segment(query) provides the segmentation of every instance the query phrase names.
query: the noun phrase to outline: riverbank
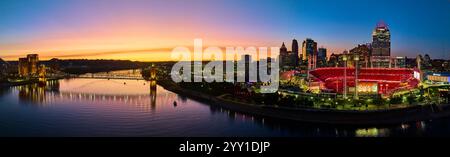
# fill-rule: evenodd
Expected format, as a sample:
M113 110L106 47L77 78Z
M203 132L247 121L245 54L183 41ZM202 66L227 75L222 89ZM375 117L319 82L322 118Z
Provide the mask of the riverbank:
M188 89L181 88L172 81L158 81L158 84L168 90L201 101L207 101L208 104L218 106L226 109L258 116L271 118L291 120L304 122L329 124L352 125L379 125L400 124L410 122L421 121L450 116L450 105L447 104L443 105L436 105L414 106L403 108L384 110L362 111L338 110L316 109L290 108L262 105L257 105L237 102L226 99L220 96L217 97Z
M19 86L23 85L34 84L39 83L39 80L37 79L28 79L30 80L26 80L14 82L2 82L0 83L0 87L4 87ZM51 81L56 80L63 79L65 78L59 77L55 78L48 78L47 81Z

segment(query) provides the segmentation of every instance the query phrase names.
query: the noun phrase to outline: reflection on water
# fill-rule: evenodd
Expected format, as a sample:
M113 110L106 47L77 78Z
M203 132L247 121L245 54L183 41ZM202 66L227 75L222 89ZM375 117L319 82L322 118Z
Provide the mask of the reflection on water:
M193 100L181 95L168 91L157 85L156 81L133 80L68 79L64 80L49 81L44 87L36 84L13 87L0 90L0 126L6 126L10 129L0 130L0 136L292 136L315 137L345 137L349 136L362 137L407 136L450 136L450 128L445 127L450 123L450 119L420 122L381 127L377 126L357 127L312 124L258 117L231 111L215 106ZM177 102L176 107L172 102Z
M32 84L31 84L20 86L15 87L19 94L19 100L25 102L30 102L33 104L41 105L45 105L45 103L47 100L46 93L48 92L55 93L59 92L59 81L55 80L51 81L48 81L46 85Z
M152 80L149 82L150 86L150 98L152 110L154 110L156 106L156 100L157 92L156 94L157 90L157 85L156 80Z
M121 103L142 108L146 111L153 110L156 108L157 94L157 88L162 88L157 86L156 81L145 81L141 80L135 81L111 80L105 81L114 84L114 88L107 89L99 84L104 84L105 80L84 79L79 79L63 80L62 82L63 86L60 92L60 81L57 80L53 81L48 81L46 85L31 84L27 85L13 87L12 89L18 92L19 101L24 104L29 104L43 106L60 101L88 102L97 103ZM135 88L141 86L149 90L149 94L142 92L142 88ZM168 95L166 90L166 93L160 93L165 94L166 98L170 97L174 98L176 94ZM127 92L122 88L133 88L137 90ZM79 89L88 90L83 92ZM103 92L104 90L108 90L108 92ZM119 83L117 82L124 82L124 84ZM77 81L77 84L72 84Z
M365 128L363 129L357 129L356 132L356 137L384 137L389 135L389 130L387 129L371 128Z

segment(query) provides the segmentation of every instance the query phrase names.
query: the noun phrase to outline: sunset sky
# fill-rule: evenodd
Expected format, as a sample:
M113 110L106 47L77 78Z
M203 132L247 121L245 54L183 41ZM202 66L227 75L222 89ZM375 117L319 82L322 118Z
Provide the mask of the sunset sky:
M391 29L392 39L392 55L397 56L415 56L420 53L429 53L434 58L450 58L450 0L388 0L272 0L0 0L0 58L14 60L28 53L38 53L42 59L58 58L121 59L144 61L170 60L170 51L177 46L185 46L192 47L195 38L203 39L204 46L279 46L285 41L290 50L291 39L296 38L300 42L306 38L311 38L317 41L320 47L328 48L331 53L340 53L344 50L353 48L358 44L371 42L371 32L379 20L385 21Z

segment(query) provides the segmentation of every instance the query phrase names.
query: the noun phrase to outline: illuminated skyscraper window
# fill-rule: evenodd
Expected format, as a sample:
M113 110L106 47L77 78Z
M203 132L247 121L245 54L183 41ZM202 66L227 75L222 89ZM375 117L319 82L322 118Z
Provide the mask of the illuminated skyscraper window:
M372 40L373 38L372 45L372 55L373 67L385 67L385 68L389 67L390 63L391 47L391 36L390 31L387 25L382 21L377 24L377 25L372 33Z

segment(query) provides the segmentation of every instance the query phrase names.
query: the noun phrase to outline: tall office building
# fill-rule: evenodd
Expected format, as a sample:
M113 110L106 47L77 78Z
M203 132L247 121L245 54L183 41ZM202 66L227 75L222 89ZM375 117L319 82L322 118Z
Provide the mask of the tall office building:
M317 42L316 42L313 40L309 38L307 38L307 39L303 41L302 48L302 57L303 61L308 61L310 56L311 56L317 53L318 49L317 51Z
M293 66L298 66L299 64L299 47L298 43L296 39L293 39L292 44L292 53L293 59L292 57Z
M317 51L318 53L317 46L317 42L309 38L307 38L307 39L303 41L302 46L302 53L303 61L306 61L308 66L308 70L315 69L317 66Z
M325 48L320 48L318 49L317 60L317 66L321 67L326 66L327 62L327 49Z
M375 29L373 30L372 35L372 53L371 55L372 67L379 67L386 68L390 67L391 44L391 40L390 42L391 36L390 31L386 24L382 21L377 24L377 25Z
M284 41L280 49L280 55L279 59L281 60L281 67L285 66L289 66L290 62L288 61L290 60L287 48L286 47Z

